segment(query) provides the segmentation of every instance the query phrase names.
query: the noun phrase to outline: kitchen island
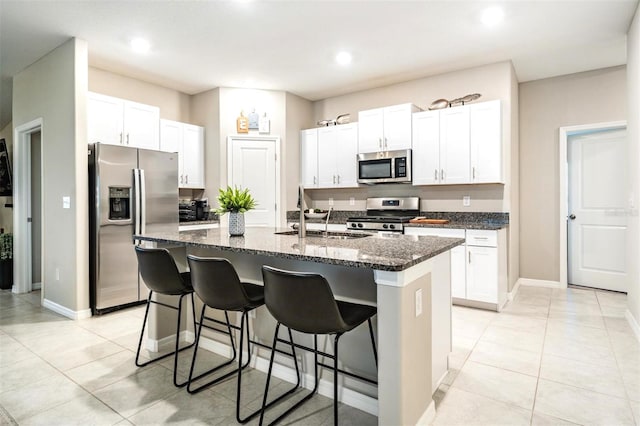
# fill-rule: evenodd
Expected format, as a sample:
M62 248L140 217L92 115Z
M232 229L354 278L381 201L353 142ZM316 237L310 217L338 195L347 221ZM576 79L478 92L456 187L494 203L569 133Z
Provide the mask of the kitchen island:
M270 228L248 228L243 237L229 237L227 228L205 230L139 235L134 238L159 246L186 247L186 253L227 257L232 262L243 279L261 280L261 266L265 264L291 270L318 272L326 277L337 297L377 305L377 321L378 366L377 371L377 412L379 425L428 424L436 414L432 393L439 377L435 379L433 372L440 376L446 372L451 334L450 309L450 249L464 243L464 239L397 235L370 235L359 238L337 238L314 236L300 238L296 235L276 234L281 231ZM366 329L361 337L355 332L349 348L345 337L345 349L340 353L342 366L362 374L376 374L370 350L366 345ZM342 379L342 399L358 394L371 394L371 390L357 384L351 379ZM260 329L265 322L258 318L253 328L257 334L268 336L269 332Z

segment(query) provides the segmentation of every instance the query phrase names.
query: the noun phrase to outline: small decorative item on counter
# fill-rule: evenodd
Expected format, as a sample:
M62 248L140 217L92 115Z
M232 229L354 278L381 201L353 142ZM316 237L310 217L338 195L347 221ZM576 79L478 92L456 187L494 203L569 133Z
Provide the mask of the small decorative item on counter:
M259 120L260 118L258 112L257 114L254 108L251 113L248 116L248 129L251 130L258 130L259 128Z
M256 202L250 194L248 188L242 190L236 187L232 188L228 185L226 189L219 189L219 194L217 200L220 206L217 211L221 216L229 212L229 232L230 236L240 236L244 234L245 228L244 217L244 213L256 207Z
M259 133L263 134L267 134L270 133L270 121L265 112L264 114L259 120Z
M243 110L242 112L241 110L240 115L237 119L237 133L248 133L249 127L249 123L247 118L243 115Z

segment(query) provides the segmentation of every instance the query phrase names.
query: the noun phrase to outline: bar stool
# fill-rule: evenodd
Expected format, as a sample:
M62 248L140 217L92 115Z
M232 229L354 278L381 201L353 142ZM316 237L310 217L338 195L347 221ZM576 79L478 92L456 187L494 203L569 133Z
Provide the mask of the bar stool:
M245 423L260 414L262 409L257 410L242 418L240 414L242 371L250 364L250 344L255 343L250 340L249 320L248 316L249 312L264 304L264 286L244 282L240 280L234 267L227 259L211 257L200 257L193 255L187 255L188 261L191 273L193 287L197 295L203 302L201 313L196 336L195 347L188 382L187 391L192 394L196 393L237 373L236 418L238 422ZM203 326L228 335L231 341L233 355L231 359L195 377L193 376L198 352L198 346L202 333ZM193 382L214 372L234 362L237 355L231 328L238 329L238 327L230 324L228 315L228 311L241 312L239 354L237 368L195 388L191 387ZM226 323L206 316L205 312L207 307L224 311ZM296 386L285 392L265 407L270 406L296 390L300 384L299 376ZM227 331L221 330L204 324L205 320L226 325ZM243 348L246 335L249 356L243 365Z
M270 313L277 320L263 401L263 408L259 424L263 423L265 406L277 342L281 340L277 337L280 325L287 327L291 336L291 330L314 335L314 358L315 382L313 390L270 424L277 423L313 396L318 388L318 353L334 360L333 366L323 365L333 369L334 393L334 424L338 425L338 372L346 373L338 368L338 343L342 335L367 321L373 349L374 359L377 367L377 354L371 318L377 313L376 307L336 300L326 279L321 274L286 271L263 265L262 270L265 293L265 303ZM317 351L317 334L327 334L334 335L334 355ZM359 377L353 374L349 375Z
M135 249L138 261L140 275L150 291L147 301L146 308L135 361L136 366L142 367L170 356L174 354L174 363L173 382L176 387L184 387L189 382L177 383L177 377L178 353L195 345L193 343L180 349L179 340L181 329L182 303L185 296L191 295L191 299L193 318L195 329L195 306L193 296L194 291L192 287L189 272L180 273L171 254L166 249L154 248L144 248L136 245ZM177 322L175 346L175 350L159 357L143 363L139 361L140 353L145 329L151 304L160 305L177 311ZM179 296L178 306L176 307L162 302L151 300L154 293L170 296Z

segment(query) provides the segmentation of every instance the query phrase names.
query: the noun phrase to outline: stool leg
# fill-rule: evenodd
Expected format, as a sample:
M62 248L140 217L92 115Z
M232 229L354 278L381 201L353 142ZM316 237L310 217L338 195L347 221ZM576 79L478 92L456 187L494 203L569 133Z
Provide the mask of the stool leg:
M266 409L268 392L270 381L273 365L276 349L278 337L278 333L280 326L280 322L278 322L275 329L273 340L272 348L266 382L262 406L260 413L259 425L262 426L264 418L264 413ZM296 367L297 365L297 359L296 362Z
M374 334L371 318L369 318L368 321L369 330L372 344L374 358L376 366L377 367L378 365L378 361L376 344Z
M334 387L334 425L338 425L338 347L339 339L342 335L339 333L335 335L334 344L334 369L333 373Z
M227 321L228 331L232 346L233 352L233 357L227 361L207 371L202 373L195 377L193 377L193 372L195 368L198 346L197 344L200 340L203 324L205 320L205 311L207 306L204 303L198 328L198 333L196 337L196 346L194 350L187 389L188 393L193 394L197 393L208 387L225 379L236 373L239 370L235 369L200 386L195 388L191 388L191 383L216 371L231 364L235 361L237 353L236 351L233 337L227 311L225 311L225 316Z
M148 297L147 304L145 310L145 314L144 318L138 346L136 354L135 363L136 366L141 367L148 364L150 362L140 363L139 359L144 333L147 321L153 293L151 290Z
M176 387L182 387L188 384L188 379L182 383L178 383L177 381L178 363L179 353L181 350L179 346L181 327L181 317L183 301L185 295L184 294L180 296L178 304L178 313L176 333L174 359L174 363L173 382ZM183 350L188 348L186 346Z

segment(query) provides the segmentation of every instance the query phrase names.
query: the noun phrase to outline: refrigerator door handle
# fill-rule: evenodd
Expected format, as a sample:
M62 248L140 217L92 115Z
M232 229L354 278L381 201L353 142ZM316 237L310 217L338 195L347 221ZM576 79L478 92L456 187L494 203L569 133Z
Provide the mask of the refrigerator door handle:
M144 169L139 169L139 181L140 189L139 193L140 213L140 233L143 234L146 232L146 189L145 176Z
M140 195L140 169L133 169L134 189L134 235L140 234L140 214L141 210Z

